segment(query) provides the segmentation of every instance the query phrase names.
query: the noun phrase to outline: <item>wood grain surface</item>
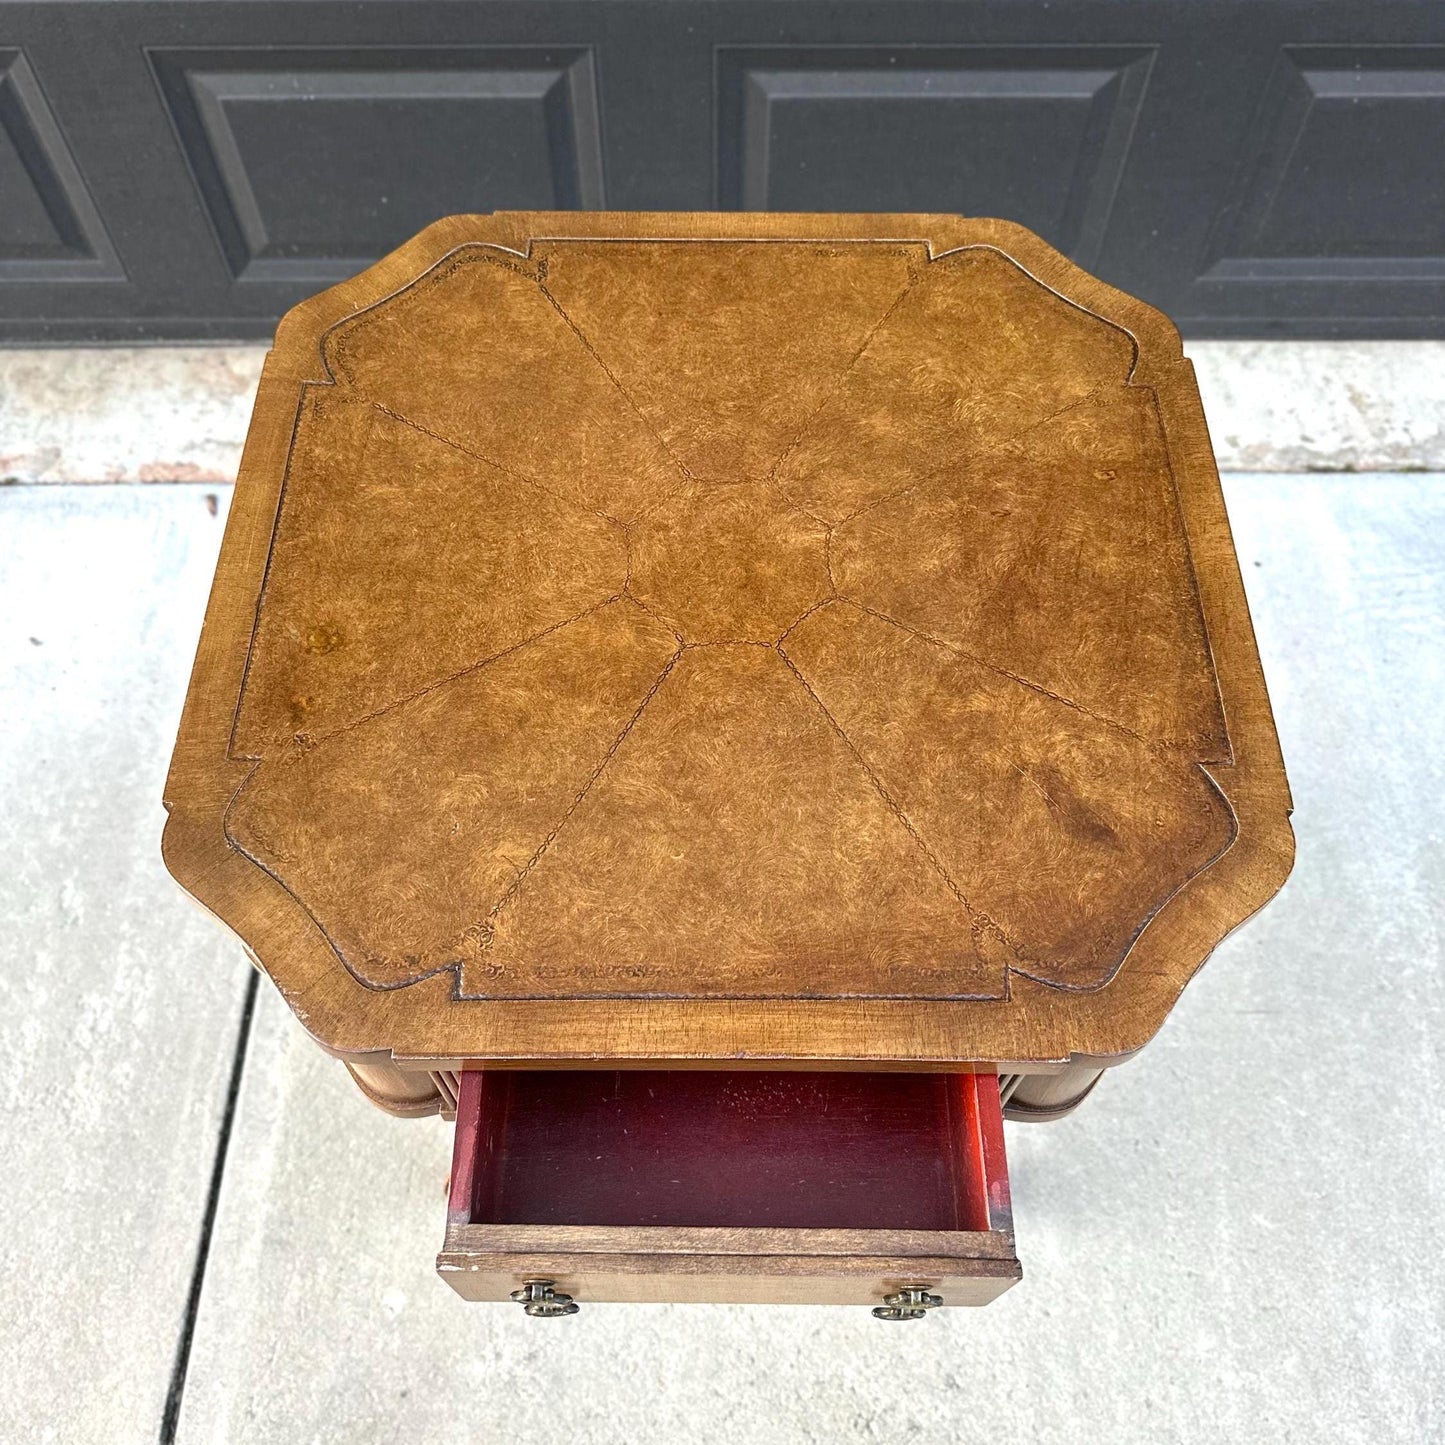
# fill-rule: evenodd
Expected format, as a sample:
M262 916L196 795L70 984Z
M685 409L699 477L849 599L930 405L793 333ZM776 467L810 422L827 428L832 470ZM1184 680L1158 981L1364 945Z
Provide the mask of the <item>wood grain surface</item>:
M451 218L284 318L264 373L167 790L166 861L182 883L243 938L308 1028L333 1053L420 1066L601 1064L918 1067L1113 1060L1143 1045L1213 946L1279 889L1293 858L1289 795L1193 373L1166 318L1090 277L1016 225L936 216L644 215L556 213Z

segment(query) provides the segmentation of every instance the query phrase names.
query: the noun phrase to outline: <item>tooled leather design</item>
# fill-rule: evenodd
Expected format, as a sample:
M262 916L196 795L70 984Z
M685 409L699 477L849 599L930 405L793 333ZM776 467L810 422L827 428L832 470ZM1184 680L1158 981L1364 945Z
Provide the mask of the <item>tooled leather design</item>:
M1231 844L1235 819L1204 765L1230 754L1162 429L1127 333L1047 290L994 248L972 247L932 260L921 245L575 241L534 246L529 257L472 244L325 338L333 384L304 390L233 738L233 754L257 760L226 814L227 837L301 901L356 978L383 989L454 969L459 997L783 997L1006 998L1012 972L1065 990L1102 987L1157 910Z

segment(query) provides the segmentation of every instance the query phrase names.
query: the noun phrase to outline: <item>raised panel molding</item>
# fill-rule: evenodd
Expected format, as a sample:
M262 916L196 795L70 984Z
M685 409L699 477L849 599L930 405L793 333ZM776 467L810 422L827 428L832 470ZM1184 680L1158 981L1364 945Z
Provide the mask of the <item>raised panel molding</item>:
M1229 196L1212 230L1202 282L1438 282L1445 279L1445 47L1330 46L1284 48L1274 65Z
M1031 227L1105 280L1165 310L1189 337L1445 337L1445 0L1313 0L1244 4L1236 0L937 0L930 4L838 4L836 0L500 0L476 5L410 0L0 0L0 339L10 343L265 338L290 305L369 264L441 214L507 208L919 210L1001 215Z
M123 281L124 274L99 215L63 135L25 55L16 49L0 49L0 218L0 281Z
M592 54L589 48L469 47L401 47L384 49L152 50L149 57L174 127L228 266L236 280L330 283L352 274L444 214L501 209L601 208L605 205L599 115Z
M1086 266L1095 262L1103 244L1153 62L1153 47L1028 46L720 48L717 60L717 195L722 208L800 210L835 209L829 198L848 193L858 210L947 211L1002 217L1022 222Z

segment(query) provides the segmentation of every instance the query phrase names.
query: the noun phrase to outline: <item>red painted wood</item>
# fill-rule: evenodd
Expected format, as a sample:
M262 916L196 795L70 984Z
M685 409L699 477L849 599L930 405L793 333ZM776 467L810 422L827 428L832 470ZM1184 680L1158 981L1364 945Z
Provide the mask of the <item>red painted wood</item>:
M989 1075L981 1092L972 1076L947 1074L717 1071L497 1071L462 1075L451 1218L494 1223L972 1230L989 1228L987 1112L999 1118L997 1083Z
M961 1228L980 1231L989 1229L989 1210L986 1189L987 1180L980 1115L980 1099L975 1074L952 1076L956 1086L959 1109L957 1143L963 1160L961 1172L979 1185L961 1197Z
M983 1170L988 1208L989 1228L1012 1231L1011 1190L1006 1157L998 1078L994 1075L975 1075L978 1099L983 1158Z
M484 1083L484 1076L479 1070L460 1073L448 1207L449 1223L469 1223L472 1219Z

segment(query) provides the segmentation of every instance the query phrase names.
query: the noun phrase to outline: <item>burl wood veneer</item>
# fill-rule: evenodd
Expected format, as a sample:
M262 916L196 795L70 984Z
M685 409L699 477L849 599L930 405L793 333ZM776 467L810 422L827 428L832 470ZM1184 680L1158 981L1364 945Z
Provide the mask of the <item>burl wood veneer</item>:
M1090 277L1016 225L939 216L557 214L454 217L285 317L267 362L167 790L166 858L177 879L239 934L317 1040L363 1067L551 1066L992 1069L1028 1073L1124 1057L1147 1041L1211 948L1278 890L1292 862L1288 791L1193 373L1166 318Z

